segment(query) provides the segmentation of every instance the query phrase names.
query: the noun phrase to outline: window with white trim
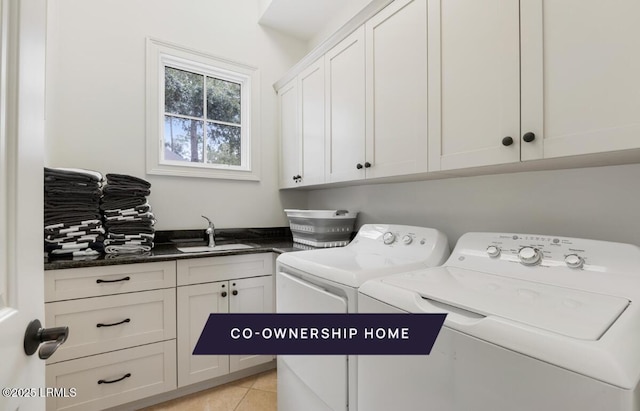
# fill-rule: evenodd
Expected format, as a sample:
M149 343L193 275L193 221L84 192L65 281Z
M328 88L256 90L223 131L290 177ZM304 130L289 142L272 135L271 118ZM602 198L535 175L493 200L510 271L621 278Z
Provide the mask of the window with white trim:
M256 125L259 101L259 90L257 69L152 39L147 40L147 173L155 174L235 179L258 180L259 142Z

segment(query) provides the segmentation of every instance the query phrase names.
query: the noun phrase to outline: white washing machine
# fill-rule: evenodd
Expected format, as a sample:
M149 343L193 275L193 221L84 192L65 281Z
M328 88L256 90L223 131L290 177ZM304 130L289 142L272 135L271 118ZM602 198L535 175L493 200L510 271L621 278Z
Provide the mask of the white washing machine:
M394 273L440 265L448 258L449 250L447 238L442 232L431 228L397 225L368 224L362 226L353 241L345 247L287 253L280 255L277 260L276 271L276 312L281 313L357 313L357 287L367 280ZM312 356L308 355L280 355L277 360L278 372L278 411L353 411L357 409L356 398L357 356L335 355Z
M633 245L549 236L513 234L469 233L461 237L447 262L441 267L404 273L367 282L360 287L359 312L447 313L447 318L429 356L360 356L358 363L359 392L358 398L360 410L375 411L401 410L474 411L640 411L640 248Z

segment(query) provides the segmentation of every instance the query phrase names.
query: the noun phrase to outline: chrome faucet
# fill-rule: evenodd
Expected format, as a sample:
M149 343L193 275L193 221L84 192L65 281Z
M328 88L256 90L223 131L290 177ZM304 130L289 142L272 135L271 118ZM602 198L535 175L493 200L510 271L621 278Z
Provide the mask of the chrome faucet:
M215 247L215 231L214 233L215 228L213 222L207 217L203 215L201 216L208 221L208 227L205 232L208 236L209 237L208 242L208 247L212 248Z

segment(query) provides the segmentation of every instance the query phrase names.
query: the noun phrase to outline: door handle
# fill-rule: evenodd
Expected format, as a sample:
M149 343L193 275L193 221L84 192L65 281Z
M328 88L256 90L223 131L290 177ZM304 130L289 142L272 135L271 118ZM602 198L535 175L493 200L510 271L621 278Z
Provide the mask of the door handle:
M24 341L24 350L27 355L33 355L38 350L39 359L47 360L67 339L69 334L69 328L65 326L63 327L43 328L39 320L35 319L28 324L25 334Z

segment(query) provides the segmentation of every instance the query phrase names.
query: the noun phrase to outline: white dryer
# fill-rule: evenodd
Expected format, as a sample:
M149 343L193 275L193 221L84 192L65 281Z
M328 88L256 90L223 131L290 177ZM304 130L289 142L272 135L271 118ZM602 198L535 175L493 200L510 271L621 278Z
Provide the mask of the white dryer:
M367 282L360 287L359 312L447 313L447 318L429 356L360 356L358 361L359 409L370 411L402 410L473 411L638 411L640 407L640 249L633 245L561 237L514 234L468 233L461 237L447 262L441 267L404 273Z
M345 247L287 253L278 256L276 267L276 312L281 313L357 313L358 299L357 287L367 280L395 273L440 265L448 258L449 250L447 238L442 232L431 228L397 225L369 224L362 226L353 241ZM277 360L278 372L278 411L356 411L357 371L356 356L336 355L312 356L308 355L280 355Z

